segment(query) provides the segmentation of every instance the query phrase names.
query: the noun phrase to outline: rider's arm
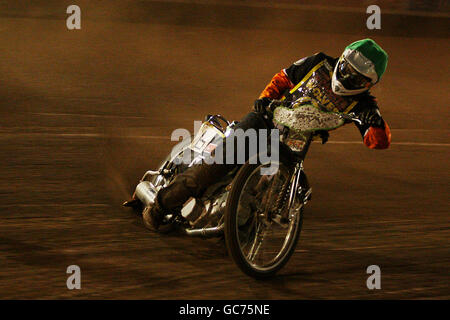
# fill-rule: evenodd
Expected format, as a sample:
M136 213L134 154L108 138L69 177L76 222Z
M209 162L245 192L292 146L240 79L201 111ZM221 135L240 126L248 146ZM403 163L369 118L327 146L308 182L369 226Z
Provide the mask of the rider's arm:
M280 99L283 95L285 91L293 88L293 84L287 76L285 70L281 70L281 71L274 75L269 84L265 88L260 95L259 99L266 97L272 99Z
M369 127L366 131L364 135L364 144L368 147L372 149L386 149L390 146L391 140L391 133L388 124L384 121L384 128L373 127Z
M363 138L363 141L366 146L372 149L386 149L390 146L391 140L391 134L390 129L387 123L381 116L375 99L373 96L367 95L366 99L360 102L360 106L359 110L355 110L356 115L364 113L378 117L381 119L381 126L371 126L364 123L361 125L356 124Z

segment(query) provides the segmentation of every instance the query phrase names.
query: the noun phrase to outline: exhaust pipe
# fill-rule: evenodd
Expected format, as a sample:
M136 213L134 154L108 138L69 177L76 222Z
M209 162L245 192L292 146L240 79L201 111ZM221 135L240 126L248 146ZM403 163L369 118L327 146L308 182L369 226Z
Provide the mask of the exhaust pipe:
M219 236L223 234L223 232L224 224L219 225L221 226L207 228L193 229L184 229L185 234L190 236L194 236L202 237L206 238Z
M152 183L148 181L141 181L137 186L135 192L135 196L143 203L145 207L152 205L155 201L157 192L156 189Z

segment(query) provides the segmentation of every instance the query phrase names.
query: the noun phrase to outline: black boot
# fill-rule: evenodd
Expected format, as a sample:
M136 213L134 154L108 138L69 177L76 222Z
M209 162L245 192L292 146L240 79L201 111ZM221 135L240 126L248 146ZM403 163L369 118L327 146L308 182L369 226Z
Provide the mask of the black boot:
M140 201L137 199L133 199L133 198L129 200L128 200L124 202L123 202L122 206L126 207L130 207L134 208L139 206L140 205Z

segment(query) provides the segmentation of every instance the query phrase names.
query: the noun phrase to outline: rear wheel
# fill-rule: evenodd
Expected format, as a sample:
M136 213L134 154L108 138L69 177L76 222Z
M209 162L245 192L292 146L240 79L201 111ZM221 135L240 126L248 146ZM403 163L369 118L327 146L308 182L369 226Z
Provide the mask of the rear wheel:
M303 215L303 208L298 201L290 211L287 207L287 199L293 179L293 169L285 159L280 158L278 170L270 175L261 175L260 168L269 168L269 164L244 164L234 179L227 203L225 217L225 238L229 254L240 269L246 274L255 278L264 278L271 277L285 265L294 251L300 235Z

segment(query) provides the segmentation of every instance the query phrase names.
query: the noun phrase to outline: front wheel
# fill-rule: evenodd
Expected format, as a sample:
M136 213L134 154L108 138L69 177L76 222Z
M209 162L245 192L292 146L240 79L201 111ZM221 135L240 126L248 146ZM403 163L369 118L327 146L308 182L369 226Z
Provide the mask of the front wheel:
M225 217L225 237L228 251L233 260L244 273L255 278L267 278L272 276L284 266L294 252L301 230L303 215L303 207L299 201L289 209L287 204L290 190L294 179L294 168L286 159L280 158L277 171L269 175L261 175L261 168L268 168L270 164L244 164L235 177L227 202Z

